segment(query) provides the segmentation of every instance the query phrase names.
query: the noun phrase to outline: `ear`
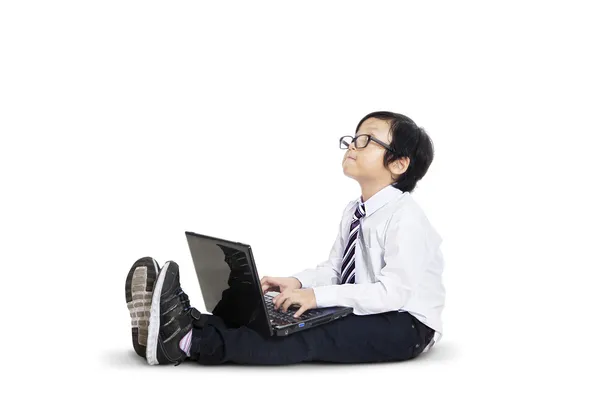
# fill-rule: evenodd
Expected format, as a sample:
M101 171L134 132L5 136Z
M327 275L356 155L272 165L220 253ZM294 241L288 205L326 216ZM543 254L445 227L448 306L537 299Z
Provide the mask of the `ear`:
M391 172L394 174L399 175L405 173L408 168L410 164L410 159L407 157L403 157L391 163Z

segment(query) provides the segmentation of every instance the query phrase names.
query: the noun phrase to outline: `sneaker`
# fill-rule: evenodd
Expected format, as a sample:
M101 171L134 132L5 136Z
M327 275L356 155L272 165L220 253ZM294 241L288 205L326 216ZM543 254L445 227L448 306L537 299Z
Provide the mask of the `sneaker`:
M154 288L152 298L146 354L147 361L150 365L175 363L179 365L187 356L179 347L180 341L192 328L192 321L201 319L201 312L190 306L189 298L182 290L180 284L179 265L173 261L167 261L161 270Z
M132 341L135 352L145 358L146 352L152 293L155 282L159 272L159 267L157 261L150 257L144 257L137 260L130 269L126 281L125 290L127 306L129 310L131 318Z

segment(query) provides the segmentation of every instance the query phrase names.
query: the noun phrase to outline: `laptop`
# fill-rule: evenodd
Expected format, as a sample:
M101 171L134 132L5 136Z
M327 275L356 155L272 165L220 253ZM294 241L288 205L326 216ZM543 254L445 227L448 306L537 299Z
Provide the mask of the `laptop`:
M278 293L268 292L263 294L258 274L250 245L187 231L186 236L195 268L206 310L222 318L229 327L247 326L265 336L284 336L330 322L349 315L353 311L353 307L328 307L308 310L296 319L292 315L300 308L296 305L289 306L287 313L273 308L273 297Z

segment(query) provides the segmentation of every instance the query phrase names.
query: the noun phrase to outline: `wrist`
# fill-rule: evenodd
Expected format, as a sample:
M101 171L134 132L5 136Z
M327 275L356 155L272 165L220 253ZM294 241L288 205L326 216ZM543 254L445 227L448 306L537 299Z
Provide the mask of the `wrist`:
M301 281L297 278L296 277L292 277L294 280L295 278L295 280L297 284L296 286L298 286L295 288L299 289L303 287L301 286L303 286Z

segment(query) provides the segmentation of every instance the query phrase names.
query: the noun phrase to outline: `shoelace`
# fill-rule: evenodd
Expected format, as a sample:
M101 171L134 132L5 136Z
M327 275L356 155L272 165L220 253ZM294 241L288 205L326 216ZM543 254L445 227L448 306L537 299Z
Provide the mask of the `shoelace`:
M182 302L184 307L182 312L186 312L191 309L190 301L188 296L180 287L178 292L177 294ZM174 365L174 366L178 366L182 363L184 359L179 359Z
M179 290L179 292L177 294L182 302L184 307L183 311L185 312L191 308L190 301L188 296L180 287Z

